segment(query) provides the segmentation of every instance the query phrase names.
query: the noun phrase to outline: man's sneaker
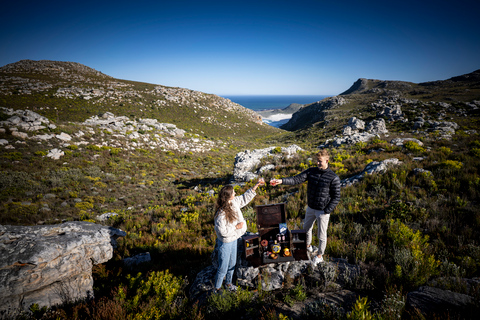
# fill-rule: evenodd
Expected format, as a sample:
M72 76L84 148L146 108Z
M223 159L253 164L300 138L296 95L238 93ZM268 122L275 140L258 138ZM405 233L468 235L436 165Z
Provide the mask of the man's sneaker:
M311 245L307 247L307 251L310 253L313 253L313 245L312 247Z
M229 285L228 286L227 284L226 289L232 292L236 292L237 290L237 286L236 286L232 284Z
M312 263L311 261L313 267L315 267L319 264L317 263L321 263L324 262L323 257L323 256L319 258L320 257L316 256L312 259Z

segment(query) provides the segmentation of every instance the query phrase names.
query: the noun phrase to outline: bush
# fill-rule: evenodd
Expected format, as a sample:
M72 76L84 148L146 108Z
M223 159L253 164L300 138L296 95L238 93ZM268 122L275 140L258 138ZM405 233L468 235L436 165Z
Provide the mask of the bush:
M411 152L420 153L425 151L426 150L417 143L413 141L409 140L404 143L404 147L409 151Z
M435 259L433 255L429 254L428 236L423 236L419 230L415 232L406 225L399 221L390 219L387 236L392 243L393 251L393 260L395 264L394 276L402 285L403 283L407 286L419 286L425 284L428 279L437 273L440 262Z
M141 273L134 277L127 275L128 287L120 287L118 290L117 298L120 303L123 304L128 314L134 315L133 319L157 319L164 318L166 314L171 313L175 314L178 311L174 309L180 306L173 304L178 295L182 294L183 282L182 278L176 277L168 271L155 271L151 272L145 281Z
M446 160L442 162L441 161L441 165L447 168L454 169L461 169L463 167L463 163L458 161L452 160Z

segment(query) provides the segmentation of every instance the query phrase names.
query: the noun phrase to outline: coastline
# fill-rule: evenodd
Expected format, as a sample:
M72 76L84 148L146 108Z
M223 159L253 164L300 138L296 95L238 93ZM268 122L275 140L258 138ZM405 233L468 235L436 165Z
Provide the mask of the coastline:
M261 110L255 111L262 117L262 121L267 124L278 128L289 121L294 113L305 106L301 104L291 103L288 107L281 109L275 109Z

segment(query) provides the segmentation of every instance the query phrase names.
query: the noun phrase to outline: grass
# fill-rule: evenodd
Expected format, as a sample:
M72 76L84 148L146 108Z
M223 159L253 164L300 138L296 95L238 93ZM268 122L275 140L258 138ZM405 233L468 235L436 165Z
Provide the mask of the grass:
M121 81L130 86L119 90L125 93L132 88L142 93L143 99L130 97L131 101L105 101L101 105L92 100L53 98L54 90L40 94L1 96L0 106L37 111L57 124L57 132L76 133L82 127L77 123L99 112L109 111L135 119L151 117L187 130L187 134L227 145L202 153L140 148L128 150L118 147L105 147L101 132L87 133L88 146L69 144L62 149L69 152L57 162L44 156L54 146L13 138L10 132L0 133L0 138L8 140L16 149L2 149L0 156L0 224L30 225L63 221L90 220L106 212L118 213L105 224L127 231L127 236L118 240L118 246L111 261L93 268L95 300L70 303L51 309L32 307L31 319L194 319L231 318L286 319L290 317L280 306L301 306L304 319L317 318L320 313L326 319L378 317L382 320L403 317L422 318L405 312L405 294L422 285L435 285L480 299L480 287L466 287L463 279L478 277L480 273L480 212L478 208L480 196L480 138L478 134L466 134L465 130L480 130L478 112L465 117L447 109L446 117L462 126L450 140L440 140L431 132L413 132L403 123L386 123L391 135L355 145L331 149L333 168L342 179L358 174L369 162L397 158L403 163L383 174L367 176L358 184L342 189L340 203L330 220L326 258L342 258L362 269L361 275L345 285L360 296L352 307L343 309L318 298L318 294L332 289L325 280L338 277L337 270L323 269L324 283L309 282L309 277L286 281L284 288L273 292L243 289L236 294L227 293L209 298L203 305L189 300L188 291L198 272L211 264L210 255L216 242L213 221L214 194L230 181L236 153L248 149L297 144L305 150L292 157L274 159L275 169L264 174L265 179L295 175L311 165L318 146L340 132L349 117L361 112L363 121L376 115L369 105L379 97L372 94L353 94L346 97L349 101L340 111L327 114L328 126L321 122L295 132L285 132L250 123L241 115L214 108L217 98L203 93L181 104L154 105L153 84ZM293 228L301 223L306 201L306 184L297 186L260 187L253 202L243 210L250 230L256 225L255 205L286 202L288 227ZM153 260L134 271L124 269L121 259L149 251ZM405 94L418 99L427 94L432 101L443 101L454 89L446 87L436 91L431 87L422 88L426 94L414 94L417 87ZM403 111L413 115L421 108L426 117L435 118L439 110L419 103L406 104ZM393 146L388 142L395 137L415 137L425 144L408 143L402 147ZM200 117L214 112L216 121L199 122ZM211 107L209 112L200 108L193 115L188 105ZM477 88L473 88L465 97L478 99ZM244 193L253 183L237 186L238 193ZM45 81L59 82L58 78L43 76ZM416 173L415 168L425 169L424 173ZM0 112L0 119L9 118Z

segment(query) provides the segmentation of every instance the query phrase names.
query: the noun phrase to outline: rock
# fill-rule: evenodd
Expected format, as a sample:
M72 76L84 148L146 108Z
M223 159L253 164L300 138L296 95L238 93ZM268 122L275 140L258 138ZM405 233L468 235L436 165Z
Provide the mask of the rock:
M26 310L33 304L47 307L92 296L93 292L92 265L102 263L112 258L117 237L126 235L124 231L87 222L68 222L57 225L31 226L6 226L0 225L0 254L2 258L0 262L0 298L3 302L0 306L0 314L7 315L13 315L20 309Z
M45 126L50 124L48 119L32 111L28 110L16 110L5 108L0 108L5 114L11 115L13 116L5 121L1 121L0 125L4 125L12 127L13 126L18 127L26 131L33 131L43 129L47 127Z
M348 136L352 135L356 133L357 133L359 132L355 132L352 128L353 127L348 126L344 126L342 133L343 136Z
M261 174L265 172L265 171L269 171L275 169L275 165L271 164L266 164L268 165L263 166L257 170L256 174Z
M362 172L352 177L341 180L341 186L344 187L349 186L358 182L366 175L369 174L383 173L387 171L390 167L398 165L403 163L396 158L390 158L392 159L387 159L380 162L374 161L370 163L366 166Z
M377 113L377 117L381 117L383 116L387 117L390 121L394 121L403 119L403 115L400 104L393 104L395 105L390 105L385 107L384 109Z
M388 131L386 128L385 120L383 119L378 119L374 120L367 125L366 131L372 134L377 134L375 135L388 133Z
M151 261L151 257L149 252L145 252L147 253L142 253L134 256L132 257L125 258L123 261L125 266L128 267L132 267L142 263L149 262Z
M55 137L55 135L53 134L44 134L42 135L36 135L32 137L32 139L37 140L42 140L44 141L49 140Z
M12 136L22 139L26 139L28 138L28 134L23 132L15 131L13 131L12 134Z
M112 217L116 216L119 214L112 212L107 212L109 213L105 213L97 217L96 216L96 220L103 222L107 221L108 220Z
M392 139L390 143L397 146L402 146L404 145L406 141L412 141L416 143L420 146L423 146L423 142L417 139L413 138L394 138L396 139Z
M419 310L424 316L429 317L435 316L437 318L444 316L449 315L449 318L456 318L460 316L463 319L474 319L478 317L479 308L475 306L475 302L472 296L467 295L437 288L424 286L419 288L418 290L407 294L406 308L412 310Z
M425 122L425 120L423 118L419 117L417 119L416 117L413 127L414 131L415 130L419 129L424 126Z
M64 156L64 152L61 150L56 148L51 150L50 150L48 154L47 153L47 157L52 158L52 159L57 160L62 156Z
M365 123L364 121L359 119L355 117L351 117L348 122L348 126L352 128L352 130L364 130L365 128Z
M349 119L348 123L344 128L342 133L344 136L348 136L359 133L359 130L363 130L365 127L365 122L355 117L353 117Z
M201 304L205 303L208 297L209 293L214 290L214 285L213 283L216 272L216 268L212 265L207 267L198 273L195 279L190 288L189 293L189 299L192 301L197 301Z
M240 182L245 181L249 181L257 178L258 174L252 171L258 172L257 166L259 165L262 159L269 156L278 157L284 156L289 157L296 153L298 151L302 150L298 145L292 145L286 148L282 147L281 149L281 153L274 153L275 147L268 147L268 148L252 150L253 151L248 150L238 153L235 158L234 166L233 179Z
M428 176L432 176L433 178L433 175L431 171L423 169L424 168L415 168L413 171L413 172L415 175L419 175L422 174Z
M453 122L443 121L430 121L430 120L426 122L432 127L427 131L434 131L438 132L441 136L442 138L449 139L451 138L451 135L455 134L455 130L459 129L460 127L457 123Z
M372 139L378 136L376 135L371 133L365 132L361 132L363 133L356 133L349 136L340 137L336 137L331 139L326 140L324 144L320 145L319 148L324 148L330 146L334 147L338 147L345 144L351 145L355 144L359 142L367 142Z
M62 141L63 141L67 142L72 140L72 137L69 135L63 132L61 134L57 135L56 134L56 138Z
M8 143L9 142L5 139L0 139L0 145L7 145Z

